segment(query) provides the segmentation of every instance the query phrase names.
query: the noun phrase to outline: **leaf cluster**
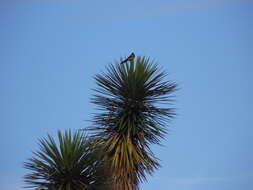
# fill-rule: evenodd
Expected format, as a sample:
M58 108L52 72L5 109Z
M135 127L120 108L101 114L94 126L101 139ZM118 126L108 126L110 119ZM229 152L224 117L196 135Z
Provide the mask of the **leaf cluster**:
M80 131L72 132L69 130L63 133L58 130L58 141L55 141L52 136L48 135L47 138L43 138L39 140L39 151L33 152L34 156L24 163L24 167L32 172L24 176L25 181L28 185L25 187L40 190L96 190L103 189L107 186L106 182L109 182L109 177L106 179L104 164L99 147L92 146L92 143L84 133Z
M96 139L98 144L102 144L105 152L107 153L107 159L111 162L115 185L115 189L138 189L139 183L146 179L146 173L150 174L160 165L148 146L151 144L159 144L161 138L163 138L167 130L166 124L175 114L173 108L170 107L172 103L173 99L172 93L176 90L176 84L169 81L164 81L166 73L159 70L158 66L145 57L138 57L136 61L130 65L117 63L114 65L109 65L104 73L95 76L96 83L98 87L94 89L95 93L91 101L97 105L99 112L95 114L92 121L94 125L88 129L93 132L93 138Z

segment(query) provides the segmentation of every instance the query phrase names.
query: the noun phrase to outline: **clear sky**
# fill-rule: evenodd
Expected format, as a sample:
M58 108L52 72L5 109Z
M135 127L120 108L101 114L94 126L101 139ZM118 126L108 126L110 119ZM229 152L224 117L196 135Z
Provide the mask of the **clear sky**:
M148 177L148 182L142 185L142 190L162 190L166 189L177 190L253 190L253 91L252 87L253 77L253 0L152 0L126 1L118 0L110 1L60 0L21 0L0 0L0 123L1 131L0 146L2 147L0 159L0 190L22 190L22 177L27 171L21 167L24 160L31 156L31 151L37 150L37 139L49 133L54 135L57 129L79 129L89 125L86 121L95 110L89 102L95 85L92 77L103 70L106 65L134 51L138 55L151 57L158 61L161 66L169 72L168 80L176 81L180 86L175 104L179 116L168 125L170 132L166 140L162 142L164 147L152 146L154 151L161 160L162 168L155 172L153 177Z

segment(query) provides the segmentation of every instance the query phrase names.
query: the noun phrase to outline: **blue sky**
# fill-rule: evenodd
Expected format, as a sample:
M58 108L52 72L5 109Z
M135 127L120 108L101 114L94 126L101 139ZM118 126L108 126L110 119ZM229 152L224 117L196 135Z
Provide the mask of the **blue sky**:
M37 150L37 139L49 133L54 135L57 129L79 129L88 125L86 121L96 109L89 103L95 83L92 77L103 70L106 65L134 51L137 55L153 57L169 73L168 80L176 81L179 85L175 105L178 115L168 126L170 130L167 140L162 141L164 147L153 146L152 149L161 160L162 167L141 186L143 190L162 189L185 190L253 190L253 118L253 91L252 87L253 75L253 2L249 0L176 0L168 1L163 0L91 1L75 0L71 1L39 0L8 1L2 0L0 4L0 119L1 132L0 144L2 148L0 159L0 188L6 190L22 190L22 177L27 171L21 167L24 160L31 156L31 151Z

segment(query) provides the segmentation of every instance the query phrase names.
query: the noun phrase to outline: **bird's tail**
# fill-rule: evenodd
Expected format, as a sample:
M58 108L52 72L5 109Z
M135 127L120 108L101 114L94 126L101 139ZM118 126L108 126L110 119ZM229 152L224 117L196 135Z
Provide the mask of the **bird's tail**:
M126 60L123 61L119 64L123 64L127 62L127 58Z

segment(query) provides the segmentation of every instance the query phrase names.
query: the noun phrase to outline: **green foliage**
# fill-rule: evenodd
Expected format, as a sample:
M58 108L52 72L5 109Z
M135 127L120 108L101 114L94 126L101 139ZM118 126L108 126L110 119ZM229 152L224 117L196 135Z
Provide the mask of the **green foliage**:
M28 184L26 188L31 188L39 190L101 190L109 189L109 174L105 173L106 167L101 155L100 148L93 146L91 142L82 132L78 131L73 133L69 130L62 133L58 130L58 143L49 135L45 138L39 139L39 151L34 152L34 156L24 163L24 167L32 171L30 174L25 175L25 182Z
M93 127L88 128L93 132L93 137L97 143L101 145L111 165L111 170L113 178L114 189L135 190L139 188L139 183L145 179L146 173L150 174L160 165L148 146L153 143L159 144L160 140L166 133L166 125L168 120L174 116L173 110L170 106L173 99L171 94L176 90L176 84L168 81L164 81L166 74L165 72L160 72L157 64L152 63L149 59L138 57L136 61L129 64L123 64L109 65L104 73L96 75L95 79L98 86L95 90L96 93L92 99L92 102L97 105L100 112L96 114L93 119Z
M165 136L167 129L167 123L175 114L171 106L173 98L172 94L176 89L176 84L169 81L164 81L166 73L160 71L157 64L152 63L149 59L138 57L136 61L132 60L130 66L126 63L113 65L108 66L105 73L96 75L95 79L98 86L95 90L96 94L92 97L92 102L97 105L100 112L94 115L93 122L93 126L88 129L93 132L92 136L88 138L80 131L72 133L70 130L63 133L58 132L58 139L57 143L49 134L46 138L39 139L39 150L34 152L34 156L24 163L24 167L32 172L24 176L27 187L39 190L139 190L139 183L146 179L146 174L152 174L155 169L159 167L159 163L150 149L150 144L160 144L160 139Z

